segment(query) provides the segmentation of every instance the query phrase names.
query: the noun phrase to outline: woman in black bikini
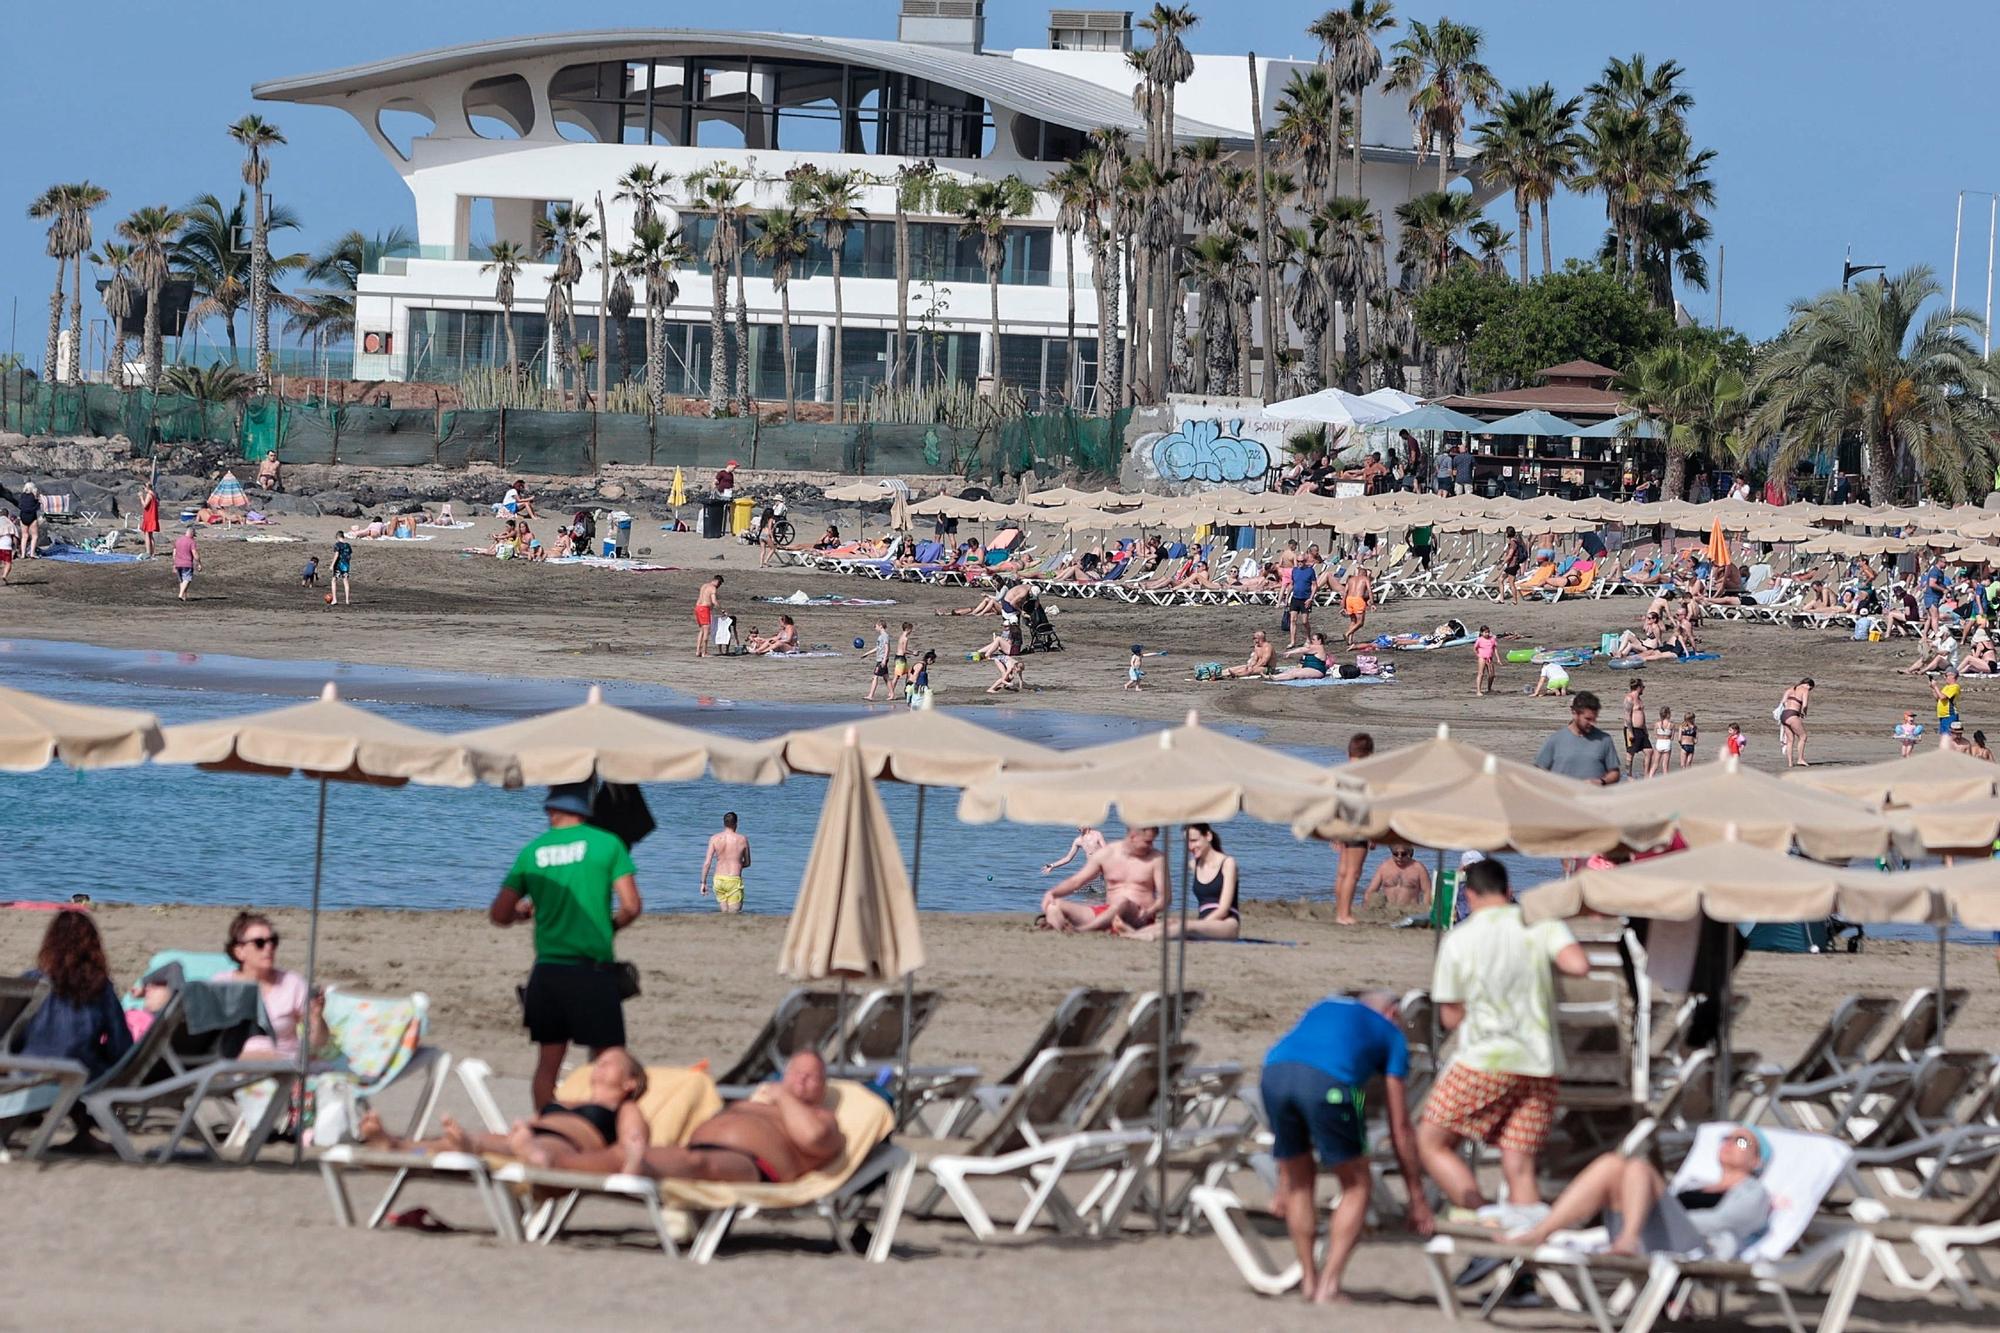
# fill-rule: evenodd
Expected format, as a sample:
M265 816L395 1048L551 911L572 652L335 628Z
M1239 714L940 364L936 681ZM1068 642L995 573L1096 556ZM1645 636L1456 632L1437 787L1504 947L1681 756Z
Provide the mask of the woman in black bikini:
M1679 733L1679 741L1681 752L1680 767L1684 769L1693 766L1698 743L1698 731L1695 714L1691 711L1685 714Z
M1240 937L1240 914L1238 906L1238 861L1224 852L1220 837L1209 824L1195 823L1186 827L1189 879L1196 905L1196 915L1187 922L1186 933L1190 938L1232 940ZM1113 932L1129 939L1157 940L1163 930L1171 937L1181 935L1181 922L1177 916L1133 931L1114 922Z
M618 1147L634 1171L649 1142L649 1129L638 1105L648 1086L644 1067L621 1047L602 1052L591 1065L591 1098L572 1106L551 1101L534 1118L517 1120L508 1134L469 1134L449 1116L442 1117L443 1134L437 1139L417 1141L399 1139L384 1133L379 1115L371 1110L361 1120L357 1131L368 1146L395 1150L448 1151L502 1154L544 1168L575 1169L583 1157Z
M1785 754L1786 766L1809 766L1805 756L1807 735L1804 720L1808 710L1814 683L1813 678L1804 678L1800 683L1787 690L1781 700L1776 718L1781 729L1781 745Z

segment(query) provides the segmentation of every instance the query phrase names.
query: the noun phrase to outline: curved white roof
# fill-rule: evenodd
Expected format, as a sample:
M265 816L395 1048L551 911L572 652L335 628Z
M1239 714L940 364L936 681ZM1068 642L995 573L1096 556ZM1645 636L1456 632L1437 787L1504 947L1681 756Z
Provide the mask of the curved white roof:
M355 93L386 90L444 75L481 71L501 72L524 61L560 57L583 62L677 55L717 55L812 59L868 66L945 83L1018 113L1083 131L1113 126L1138 135L1145 128L1127 96L1099 84L997 55L886 40L677 28L600 30L499 39L444 48L318 73L258 82L251 90L257 100L333 104ZM1228 129L1179 117L1176 129L1182 139L1213 137L1235 142L1244 136Z

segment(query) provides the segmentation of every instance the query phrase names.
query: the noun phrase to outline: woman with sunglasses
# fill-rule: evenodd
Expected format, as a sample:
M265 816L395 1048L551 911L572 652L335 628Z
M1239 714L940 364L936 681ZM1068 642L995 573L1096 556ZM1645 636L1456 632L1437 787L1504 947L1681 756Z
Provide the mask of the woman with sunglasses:
M1772 1197L1758 1178L1770 1161L1770 1144L1761 1130L1731 1124L1718 1148L1716 1180L1700 1188L1669 1194L1665 1177L1646 1157L1624 1157L1614 1151L1599 1157L1562 1192L1539 1225L1514 1239L1525 1245L1544 1245L1555 1232L1581 1227L1603 1212L1611 1236L1610 1253L1625 1255L1660 1253L1691 1254L1726 1260L1732 1259L1766 1230L1772 1209Z
M244 1045L240 1058L296 1061L299 1055L300 1025L310 1011L311 1048L317 1052L327 1041L323 995L309 995L304 976L277 967L276 957L281 938L269 919L259 913L240 911L230 923L225 951L238 967L214 979L219 982L255 982L275 1036L253 1035Z

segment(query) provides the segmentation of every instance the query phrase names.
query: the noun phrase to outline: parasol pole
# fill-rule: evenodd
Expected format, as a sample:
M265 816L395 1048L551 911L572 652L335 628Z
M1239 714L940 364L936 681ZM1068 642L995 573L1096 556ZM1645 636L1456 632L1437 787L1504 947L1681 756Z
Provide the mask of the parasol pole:
M303 1016L299 1044L298 1069L299 1082L297 1093L301 1114L293 1144L293 1165L297 1166L302 1159L305 1128L303 1118L309 1063L313 1044L312 1036L316 973L317 934L320 911L329 778L322 774L319 779L314 862L312 880L306 967L308 991L307 1009Z
M1173 1025L1173 1037L1177 1041L1184 1028L1184 1017L1181 1011L1184 1006L1186 946L1187 940L1189 897L1186 887L1192 880L1193 868L1186 854L1184 831L1182 837L1182 878L1183 892L1179 894L1180 928L1176 960L1175 993L1176 998Z
M1947 997L1947 947L1948 921L1941 912L1937 928L1937 986L1935 996L1935 1046L1942 1050L1945 1044Z
M914 984L913 973L905 973L903 980L903 995L899 1065L896 1078L896 1103L900 1106L901 1095L907 1082L912 1038L912 1015ZM921 875L921 851L927 786L920 782L916 788L917 795L911 883L913 905L917 902Z
M1733 1081L1731 1065L1732 1022L1731 1018L1733 975L1739 935L1735 923L1726 923L1724 967L1720 987L1720 1009L1717 1017L1718 1055L1716 1064L1714 1106L1716 1114L1727 1119L1733 1098Z
M1171 1081L1169 1077L1171 1046L1171 1025L1178 1025L1178 1004L1170 1014L1168 989L1170 949L1171 942L1162 922L1161 932L1158 1031L1156 1107L1156 1131L1158 1135L1155 1222L1162 1234L1166 1229L1168 1143L1171 1094ZM1171 918L1175 889L1172 860L1169 856L1167 864L1169 898L1167 916ZM1179 832L1177 826L1169 832Z

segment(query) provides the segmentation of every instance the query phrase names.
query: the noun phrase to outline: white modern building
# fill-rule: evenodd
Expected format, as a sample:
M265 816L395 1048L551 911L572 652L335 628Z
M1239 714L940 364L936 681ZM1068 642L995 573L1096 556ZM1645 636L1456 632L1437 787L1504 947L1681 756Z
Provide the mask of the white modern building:
M376 258L359 281L355 375L367 379L449 379L465 366L498 364L506 354L492 274L480 272L488 244L501 239L529 247L536 217L560 202L605 203L611 248L629 243L633 210L614 200L617 179L644 162L678 178L718 166L749 174L751 206L782 204L786 173L802 166L862 173L867 220L853 229L843 250L844 366L850 397L884 375L895 327L894 184L898 166L927 159L959 177L1045 180L1101 126L1144 132L1133 106L1132 17L1124 11L1054 10L1046 49L985 50L983 0L904 0L897 41L694 29L596 31L485 41L255 85L257 99L337 108L351 114L413 193L417 243L412 253ZM960 237L954 217L916 217L910 321L921 331L910 359L916 379L977 377L991 312L975 240ZM1000 378L1034 392L1059 394L1065 383L1067 268L1047 198L1009 234L1001 294ZM1404 98L1374 89L1365 107L1364 187L1392 230L1396 205L1435 185L1435 163L1418 164ZM1212 137L1247 156L1252 123L1246 58L1197 54L1193 78L1176 93L1177 130L1183 141ZM835 294L825 253L793 270L794 357L802 396L829 397ZM704 266L682 271L668 338L670 391L701 394L708 376L710 280ZM766 278L748 281L754 393L766 399L782 395L777 300ZM541 309L551 268L537 263L521 273L513 318L522 355L548 349ZM1084 245L1077 245L1076 290L1080 385L1094 379L1096 314ZM1261 103L1268 123L1288 81L1310 60L1261 61ZM606 348L615 379L644 354L638 318ZM593 341L600 283L594 270L575 288L580 334ZM672 201L668 219L700 253L713 220Z

